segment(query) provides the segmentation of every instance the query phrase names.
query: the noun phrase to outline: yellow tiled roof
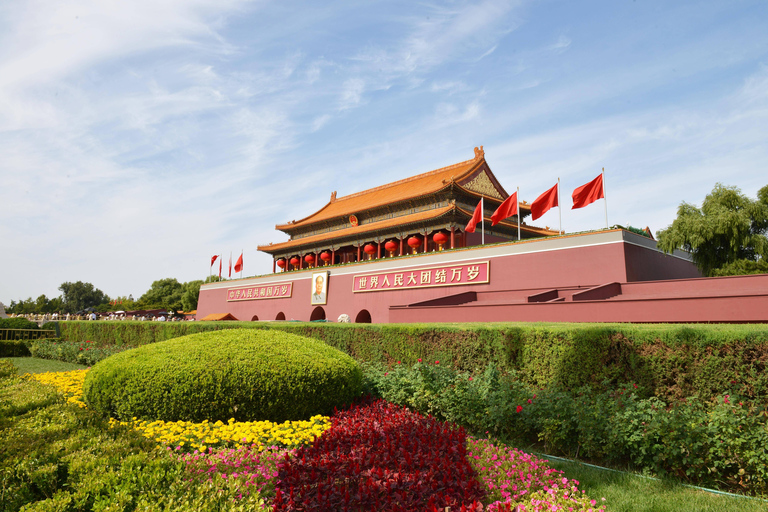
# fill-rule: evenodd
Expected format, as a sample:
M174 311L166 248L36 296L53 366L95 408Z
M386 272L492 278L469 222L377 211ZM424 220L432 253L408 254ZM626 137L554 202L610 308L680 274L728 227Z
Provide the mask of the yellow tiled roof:
M381 206L394 203L439 191L453 181L459 181L473 172L485 163L483 151L476 148L475 152L476 156L472 159L377 187L338 198L334 198L316 213L299 220L276 226L278 230L290 229L337 217L343 217Z
M450 205L445 207L433 209L365 224L354 227L349 227L333 231L318 234L284 242L262 246L258 246L258 250L270 253L296 247L308 245L326 240L330 240L343 237L349 235L362 235L366 233L373 232L392 227L436 218L455 209L456 205Z

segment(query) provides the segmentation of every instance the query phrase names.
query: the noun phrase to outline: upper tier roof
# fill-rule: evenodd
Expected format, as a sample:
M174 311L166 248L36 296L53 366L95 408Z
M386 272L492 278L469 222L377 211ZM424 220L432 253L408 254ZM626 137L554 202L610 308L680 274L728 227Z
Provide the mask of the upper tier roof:
M446 187L451 181L460 182L470 177L485 164L484 153L482 146L475 149L475 158L380 186L338 198L333 193L330 202L314 214L299 220L276 226L276 229L285 231L327 220L347 216L378 207L434 193ZM504 191L502 199L508 195ZM490 174L490 169L486 169L486 173Z

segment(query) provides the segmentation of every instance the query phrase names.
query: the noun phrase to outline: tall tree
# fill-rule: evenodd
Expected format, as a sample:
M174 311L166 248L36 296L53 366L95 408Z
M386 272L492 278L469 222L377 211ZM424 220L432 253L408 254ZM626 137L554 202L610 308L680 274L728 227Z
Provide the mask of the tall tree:
M737 269L745 266L736 262L755 262L768 258L768 185L758 191L757 201L745 196L737 187L727 186L717 183L711 193L706 196L701 208L685 202L678 207L678 216L669 227L657 233L658 247L669 254L679 248L691 252L694 261L702 273L707 276L714 275L718 269L725 267Z
M176 311L182 309L182 304L181 300L183 291L182 285L174 278L166 278L153 282L150 289L141 296L139 303L146 307L160 307Z
M63 283L58 289L62 292L63 312L75 313L90 307L95 307L109 301L108 296L103 292L95 287L90 283L85 283L78 281L74 283L68 282Z
M204 283L200 280L195 280L183 284L183 292L181 300L184 312L188 312L197 309L200 286Z

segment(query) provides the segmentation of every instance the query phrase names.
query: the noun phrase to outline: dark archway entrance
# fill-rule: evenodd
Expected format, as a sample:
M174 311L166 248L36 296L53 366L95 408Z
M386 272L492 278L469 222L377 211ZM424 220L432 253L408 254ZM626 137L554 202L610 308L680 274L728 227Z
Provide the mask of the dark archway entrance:
M325 312L323 308L318 306L312 312L310 319L310 321L321 320L325 320L326 316Z
M355 319L355 323L371 323L372 319L370 314L368 310L362 309L357 315Z
M258 321L259 319L257 315L253 315L252 319L250 320L253 321Z
M283 312L279 312L276 317L275 320L283 320L283 322L286 318L284 313Z

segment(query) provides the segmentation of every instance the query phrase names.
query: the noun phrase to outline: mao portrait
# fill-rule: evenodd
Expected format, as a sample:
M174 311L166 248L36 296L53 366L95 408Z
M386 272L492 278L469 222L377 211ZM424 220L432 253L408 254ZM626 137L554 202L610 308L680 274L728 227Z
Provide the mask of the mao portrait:
M327 271L323 272L317 272L312 274L311 291L311 305L325 305L327 302L327 295L328 273Z

